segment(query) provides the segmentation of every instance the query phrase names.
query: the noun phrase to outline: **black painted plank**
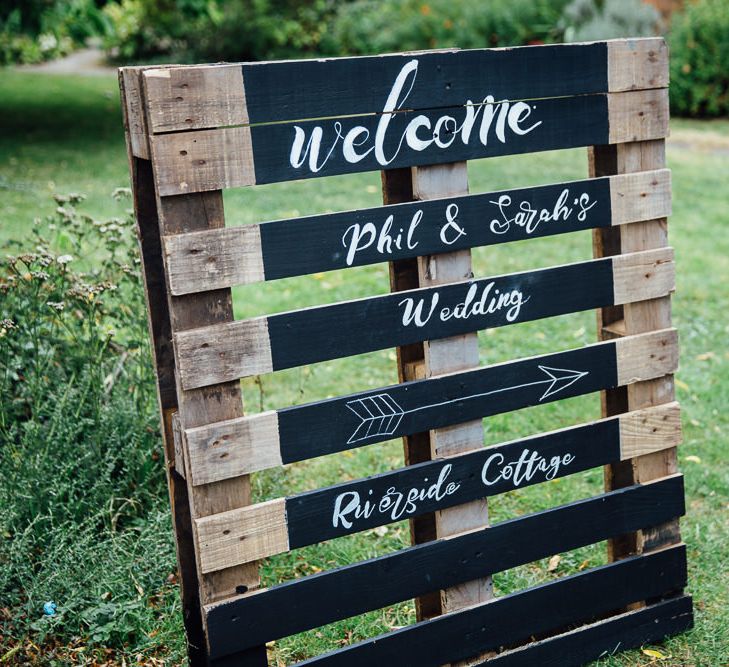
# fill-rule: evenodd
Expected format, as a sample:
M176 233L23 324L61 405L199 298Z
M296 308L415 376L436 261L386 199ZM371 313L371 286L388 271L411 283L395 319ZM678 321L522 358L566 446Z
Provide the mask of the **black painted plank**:
M488 328L493 328L606 306L614 304L612 258L606 258L534 271L498 276L356 300L273 315L267 318L273 370L279 370L421 341L449 337Z
M397 384L373 390L277 410L280 448L283 462L289 463L362 446L417 432L465 422L534 405L611 388L618 384L615 342L605 342L577 349L510 362L449 375ZM387 416L369 419L368 414L375 414L378 409Z
M502 654L479 663L480 667L577 667L618 652L652 643L687 630L693 627L692 598L684 595L677 598L666 600L642 609L630 612L560 635L527 645L522 648Z
M625 488L538 513L496 524L486 529L412 547L374 559L299 579L238 600L216 606L208 611L207 624L211 646L217 657L254 645L300 632L470 580L625 533L661 523L684 513L683 479L679 475L656 482ZM643 599L649 595L638 595L635 599Z
M293 549L490 496L572 474L620 460L620 437L619 418L615 418L554 433L521 440L443 460L430 461L394 471L285 498L289 547Z
M609 122L607 94L534 100L530 102L518 102L511 108L508 102L477 106L478 117L470 132L462 132L468 111L465 106L426 111L309 121L292 124L257 125L250 128L256 183L261 184L368 171L437 164L481 158L605 144L609 143ZM427 125L413 131L416 139L409 139L409 124L421 118ZM350 131L354 146L348 154L344 149ZM511 126L506 120L500 135L498 129L501 117L512 118ZM482 121L493 116L491 124Z
M371 667L378 664L393 664L416 667L434 667L529 638L533 635L589 619L636 602L683 588L686 582L686 547L682 545L667 550L630 558L497 599L488 603L426 621L296 664L296 667L312 666L329 667Z
M271 280L343 268L509 242L595 228L610 227L612 222L609 178L599 178L550 185L416 202L268 222L260 225L263 261L266 280Z
M242 68L250 123L257 123L381 112L401 69L417 59L417 71L413 71L414 85L401 108L418 109L465 104L467 100L478 102L490 94L496 99L520 99L608 92L607 59L607 44L602 42L582 45L554 45L495 50L480 49L430 53L407 53L368 57L244 64Z

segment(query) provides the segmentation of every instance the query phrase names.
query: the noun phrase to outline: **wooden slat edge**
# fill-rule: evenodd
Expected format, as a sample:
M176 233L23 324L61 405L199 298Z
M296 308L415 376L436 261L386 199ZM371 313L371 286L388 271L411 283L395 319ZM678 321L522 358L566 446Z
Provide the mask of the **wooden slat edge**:
M262 228L271 225L275 228L293 226L308 219L304 217L254 224L168 236L163 239L170 289L173 294L180 295L266 281L264 262L272 259L264 257L261 239ZM670 170L663 169L650 172L609 176L611 221L613 226L668 216L671 212L670 182ZM430 199L444 206L477 197L481 200L506 193L514 199L548 188L560 187L574 188L586 181L568 181L542 186L498 191L491 193ZM412 215L419 203L407 203L405 212L402 204L371 208L363 211L374 220L385 219L390 215ZM328 219L340 219L344 215L363 214L361 210L322 215L319 221L322 229L326 229ZM398 256L397 261L413 257L420 251L421 245ZM546 235L557 234L574 231L568 228L550 227ZM352 267L370 262L356 256ZM312 265L311 272L330 270L330 266L316 267ZM503 239L495 234L492 243L509 242L509 238ZM390 256L382 255L378 261L388 261ZM473 239L474 247L480 244L478 239ZM427 248L432 252L442 248ZM347 268L343 261L341 268Z
M167 266L170 290L174 296L265 281L264 259L262 250L260 224L250 224L236 227L168 236L163 239L163 243Z
M667 137L669 133L669 102L668 89L660 89L633 91L608 94L609 134L609 143L614 144L658 139Z
M277 411L266 412L190 429L185 432L186 444L185 454L189 461L193 485L205 484L262 470L283 465L281 455Z
M216 384L223 381L272 372L273 366L270 342L268 332L268 322L266 317L256 317L179 332L174 334L173 338L176 347L181 383L187 389ZM210 340L214 341L225 340L224 349L217 345L211 344Z
M618 385L622 386L652 378L661 377L674 372L678 367L678 334L676 329L672 328L648 333L635 335L615 340L617 358L618 378Z
M247 124L248 118L241 66L229 65L203 65L188 67L179 67L147 70L144 74L150 114L150 131L154 133Z
M206 517L197 521L201 547L201 560L204 572L220 569L282 553L290 549L287 517L285 510L286 498L279 498L276 505L270 501ZM528 438L500 443L491 447L494 452L521 442L526 449L533 439L568 433L593 424L618 420L621 460L625 460L635 456L636 452L649 453L676 446L681 442L680 414L677 402L663 405L553 431L538 434ZM495 495L484 487L483 499ZM466 454L441 460L466 459ZM468 497L464 502L471 503L479 499ZM294 501L296 496L289 498Z
M150 136L152 158L154 163L159 195L164 196L216 190L232 187L255 185L254 160L250 127L230 127Z
M140 67L124 67L119 69L119 76L123 84L123 98L122 102L126 108L124 116L127 127L132 155L144 159L150 159L148 142L146 117L142 108L140 76L144 68Z
M196 529L200 551L199 557L202 572L207 573L244 563L256 561L272 554L289 551L285 498L279 498L262 503L200 518L195 520Z
M671 216L672 211L671 200L671 169L660 169L652 171L608 176L610 180L612 220L613 226Z
M624 304L666 296L675 290L675 273L674 250L669 247L617 256L613 256L614 305Z
M662 37L655 38L609 40L607 44L608 48L608 89L612 92L617 92L641 89L667 88L669 84L668 49L665 41Z
M606 658L622 651L642 646L682 632L693 626L692 598L686 594L645 607L607 618L553 637L530 643L516 649L503 652L497 656L474 667L532 667L536 665L543 667L578 667L599 659Z
M620 433L621 460L626 460L638 456L678 446L682 441L682 436L679 404L675 402L669 403L619 415Z

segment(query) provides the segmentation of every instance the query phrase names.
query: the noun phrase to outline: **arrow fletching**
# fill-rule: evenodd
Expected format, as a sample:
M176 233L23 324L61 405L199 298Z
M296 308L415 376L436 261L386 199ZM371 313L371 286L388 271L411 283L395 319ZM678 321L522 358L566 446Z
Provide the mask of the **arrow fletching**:
M348 441L350 444L374 437L390 436L394 433L400 424L404 415L404 410L388 394L384 393L349 401L346 405L361 421Z
M539 369L549 376L551 382L544 393L539 400L541 401L548 397L553 395L565 389L573 384L583 377L589 374L588 372L576 371L572 370L555 368L539 365Z

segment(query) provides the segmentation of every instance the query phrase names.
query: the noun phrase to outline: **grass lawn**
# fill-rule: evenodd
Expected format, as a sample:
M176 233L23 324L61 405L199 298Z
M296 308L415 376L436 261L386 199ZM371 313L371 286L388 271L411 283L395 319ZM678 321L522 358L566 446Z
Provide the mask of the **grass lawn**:
M676 377L677 396L683 405L684 443L679 450L680 465L686 477L687 513L681 524L689 555L689 589L695 600L696 628L659 646L663 659L634 650L602 661L602 665L693 665L711 667L725 664L729 649L729 604L726 561L729 556L729 473L724 452L729 434L729 319L729 249L727 191L729 180L729 121L707 123L678 120L673 123L667 158L673 171L674 214L671 220L671 241L677 252L678 286L674 301L674 322L681 334L681 368ZM53 210L50 193L76 191L90 196L84 208L97 217L119 215L124 209L109 197L114 188L129 184L115 78L71 77L0 71L0 242L25 237L34 218ZM131 642L121 637L111 646L114 664L139 660L136 656L163 655L166 664L176 664L184 650L175 588L165 581L173 566L172 534L164 514L167 498L160 492L157 515L148 517L140 532L162 537L141 542L137 549L112 551L119 568L145 572L144 590L165 600L156 615L130 631ZM255 412L375 387L396 381L395 351L384 351L278 373L243 383L247 411ZM380 204L379 174L374 173L226 192L226 214L232 225L327 211ZM237 318L388 292L386 265L320 274L234 290ZM402 444L398 441L363 448L253 476L257 501L360 477L402 466ZM594 315L587 312L479 333L481 364L582 346L595 340ZM343 538L269 559L262 568L263 582L270 584L392 551L408 544L408 528L404 523ZM585 149L478 161L468 165L472 192L584 178L587 166ZM591 235L586 232L473 251L475 274L480 276L590 259ZM273 653L283 664L415 621L412 603L405 603L277 642ZM599 418L599 397L586 396L485 419L486 443L493 443ZM496 522L600 493L603 470L597 469L496 497L488 503L492 522ZM548 572L546 560L495 575L495 589L502 594L605 563L605 546L601 544L563 554L557 568ZM36 630L29 624L26 636L0 637L0 663L35 664L52 664L34 644ZM60 554L56 572L40 571L23 587L52 597L58 576L84 585L84 568L72 568ZM139 592L117 586L112 594L121 606ZM77 633L76 645L89 644L82 630L66 629L63 637ZM94 648L69 654L81 663ZM97 558L78 550L73 559ZM0 613L7 607L0 588Z

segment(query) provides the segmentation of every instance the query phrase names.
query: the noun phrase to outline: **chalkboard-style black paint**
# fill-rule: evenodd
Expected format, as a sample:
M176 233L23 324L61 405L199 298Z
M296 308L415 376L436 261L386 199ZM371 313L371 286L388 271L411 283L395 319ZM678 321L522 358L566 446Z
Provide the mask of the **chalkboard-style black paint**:
M629 487L494 525L489 528L407 548L392 554L284 583L257 594L216 606L209 611L207 619L210 640L216 656L222 656L261 643L300 632L484 576L618 535L665 522L684 513L683 479L680 475L656 482ZM649 576L656 596L669 589L672 582L659 583ZM622 597L616 589L616 595L605 595L607 603L622 606ZM634 600L650 597L637 585ZM586 595L584 600L589 606L597 601ZM661 567L656 564L655 576L659 578ZM569 604L557 605L566 609Z
M443 338L480 330L586 310L614 304L612 258L606 258L530 272L518 273L391 294L273 315L267 318L273 369L278 370L428 340Z
M598 178L559 184L401 204L263 223L260 227L263 261L266 280L271 280L381 262L509 242L594 228L609 227L612 221L609 178ZM550 217L540 222L542 216Z
M409 466L400 470L297 495L286 499L286 513L290 549L297 548L366 529L438 510L608 464L621 459L619 420L615 418L560 432L513 442L452 458Z
M638 601L652 598L683 587L686 582L685 545L668 550L622 560L593 570L502 597L492 602L435 618L296 664L296 667L312 666L323 667L368 667L386 664L396 656L414 667L435 667L513 643L526 640L535 635L586 620Z
M368 57L248 64L242 66L247 108L251 124L380 112L396 78L403 67L414 59L418 60L417 83L409 95L407 108L418 109L465 104L467 100L479 103L487 93L498 99L514 100L608 92L607 43L528 47L511 50L465 50L449 52L398 54Z
M680 633L693 627L692 597L683 595L632 612L608 619L604 619L594 624L551 638L534 642L516 650L493 657L482 663L478 667L580 667L606 655L638 647Z
M614 343L603 343L594 346L486 367L445 376L397 384L375 390L277 410L282 460L284 464L299 461L427 430L465 422L534 405L593 392L617 386L616 348ZM396 414L373 418L365 416L388 409Z
M430 165L474 159L605 144L609 143L609 122L607 94L534 100L524 104L530 113L522 122L497 133L498 120L494 120L485 135L479 132L485 107L497 119L503 114L507 116L507 102L482 107L474 127L467 135L463 130L468 107L462 106L416 112L405 111L392 114L386 132L378 132L382 116L375 115L300 122L296 124L254 125L251 129L252 151L254 156L255 182L259 184L423 165ZM357 137L354 153L346 150L346 136ZM415 132L413 123L421 123Z

